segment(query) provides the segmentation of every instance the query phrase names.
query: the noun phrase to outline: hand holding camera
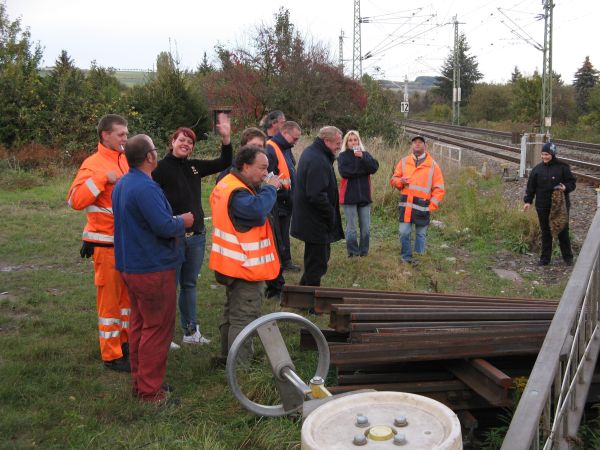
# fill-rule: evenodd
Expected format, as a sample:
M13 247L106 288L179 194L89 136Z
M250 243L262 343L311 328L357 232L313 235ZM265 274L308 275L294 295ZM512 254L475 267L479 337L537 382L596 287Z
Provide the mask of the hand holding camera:
M280 180L277 176L275 176L273 172L269 172L265 178L264 182L275 187L278 191L280 189L282 184Z

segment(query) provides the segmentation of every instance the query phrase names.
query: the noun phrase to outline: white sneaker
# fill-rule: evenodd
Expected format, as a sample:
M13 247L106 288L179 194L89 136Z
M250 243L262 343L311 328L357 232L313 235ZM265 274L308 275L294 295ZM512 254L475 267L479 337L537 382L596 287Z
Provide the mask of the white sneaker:
M181 348L180 345L176 344L175 342L171 342L170 345L170 350L179 350Z
M196 330L194 334L190 335L184 335L183 337L182 344L186 344L203 345L209 344L211 341L203 336L201 334L199 330L199 326L196 326Z

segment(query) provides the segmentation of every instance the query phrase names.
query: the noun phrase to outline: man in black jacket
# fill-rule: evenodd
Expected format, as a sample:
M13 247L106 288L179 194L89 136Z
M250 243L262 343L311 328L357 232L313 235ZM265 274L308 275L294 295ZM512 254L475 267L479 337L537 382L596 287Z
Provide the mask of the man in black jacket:
M278 191L277 201L276 206L273 211L277 221L281 240L280 254L282 269L296 272L300 271L300 267L293 264L291 254L289 234L293 204L293 193L295 186L296 170L295 166L296 162L292 152L292 149L299 139L301 135L301 128L296 122L290 121L286 121L282 126L280 130L266 143L266 151L269 161L268 171L272 172L280 178L283 188Z
M304 259L304 271L299 285L319 286L323 275L327 272L327 266L330 255L330 244L344 238L339 207L338 187L333 166L337 153L341 149L342 133L337 127L327 126L320 129L318 136L313 143L303 151L298 164L297 173L297 182L293 199L294 207L292 216L291 235L305 242Z

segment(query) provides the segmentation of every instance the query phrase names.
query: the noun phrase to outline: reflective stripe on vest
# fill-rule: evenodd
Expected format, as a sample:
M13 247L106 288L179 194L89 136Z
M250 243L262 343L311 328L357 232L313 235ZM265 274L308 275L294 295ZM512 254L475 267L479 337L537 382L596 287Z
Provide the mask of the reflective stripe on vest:
M260 241L254 242L240 242L236 235L226 232L217 228L214 228L213 233L214 235L219 237L228 242L235 244L240 245L243 250L248 251L258 250L267 247L271 245L271 240L267 238Z
M103 331L99 331L99 337L101 338L108 339L118 337L120 336L121 332L120 330L116 330L112 331L107 331L109 332Z
M217 244L213 243L212 246L211 251L213 251L229 258L234 259L241 262L243 267L251 267L260 265L274 261L274 255L273 253L255 258L248 258L245 253L237 252L233 250L228 249Z
M411 202L399 202L399 206L402 207L410 208L422 211L429 211L429 207L427 206L423 206L415 204Z
M99 207L99 206L94 205L90 205L85 208L86 213L102 213L113 214L113 212L112 208Z
M84 231L82 235L83 240L89 240L99 242L109 243L113 243L115 241L114 240L113 236L106 235L99 233Z
M98 317L98 324L107 326L114 325L121 325L122 322L121 319L116 318L112 318Z
M95 184L92 179L93 178L90 178L85 181L85 184L93 195L95 196L93 197L98 197L101 191L99 189Z
M267 143L267 145L271 145L274 150L277 157L278 163L279 179L285 189L291 189L291 178L290 171L288 167L287 162L282 151L276 142L271 138Z
M252 193L251 189L233 174L228 174L215 187L210 197L213 224L212 243L209 264L210 268L224 275L249 281L261 281L273 279L278 275L280 267L279 260L270 223L267 219L263 225L252 228L246 232L240 232L236 230L229 216L229 202L234 192L243 189Z

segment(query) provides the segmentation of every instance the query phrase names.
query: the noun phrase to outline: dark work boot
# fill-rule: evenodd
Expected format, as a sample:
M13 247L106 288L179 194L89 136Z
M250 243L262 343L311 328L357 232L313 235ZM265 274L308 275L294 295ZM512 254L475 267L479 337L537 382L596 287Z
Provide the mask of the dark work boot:
M130 364L128 358L122 357L111 361L104 361L105 368L110 369L115 371L126 372L131 372Z

